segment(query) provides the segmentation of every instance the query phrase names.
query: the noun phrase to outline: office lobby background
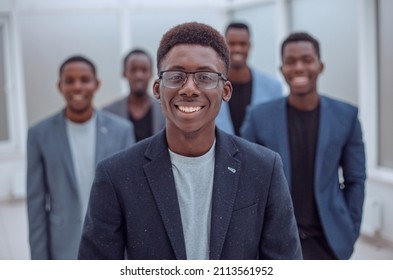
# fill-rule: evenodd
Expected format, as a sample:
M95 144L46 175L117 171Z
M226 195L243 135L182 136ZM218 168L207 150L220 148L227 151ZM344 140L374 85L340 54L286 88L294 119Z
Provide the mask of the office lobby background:
M363 235L393 243L393 109L393 75L393 19L390 14L393 9L393 1L389 0L208 0L191 1L169 0L11 0L0 0L0 201L24 200L26 193L26 137L28 127L64 107L64 101L57 89L58 67L65 58L75 54L84 54L95 62L102 85L95 98L95 105L99 107L127 94L127 86L122 78L122 57L131 49L136 47L146 49L154 59L161 35L171 27L183 22L196 21L211 25L222 32L229 21L235 20L247 22L251 28L252 47L250 52L249 63L283 81L278 69L280 62L280 44L284 37L291 31L307 31L320 40L322 60L325 64L325 72L320 76L319 88L322 93L358 106L366 146L367 166L366 196L362 229Z

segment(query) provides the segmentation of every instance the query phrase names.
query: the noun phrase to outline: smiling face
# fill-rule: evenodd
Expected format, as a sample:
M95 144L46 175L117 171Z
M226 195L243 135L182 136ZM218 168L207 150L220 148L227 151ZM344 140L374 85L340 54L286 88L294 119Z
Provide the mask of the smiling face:
M80 61L68 62L63 68L58 84L58 88L64 97L66 102L66 115L71 121L82 122L88 120L91 116L93 111L92 102L94 94L99 86L99 82L96 78L92 69L91 66L84 62Z
M131 94L138 96L142 96L147 94L147 90L152 74L151 67L151 63L149 59L145 54L139 53L134 53L127 58L123 75L128 81L131 90Z
M323 71L324 65L320 60L312 43L307 41L296 41L286 44L283 50L281 71L290 89L290 95L298 96L317 95L317 80L319 75Z
M229 28L225 35L225 39L227 43L230 52L231 66L233 68L241 68L246 67L248 54L250 47L250 36L247 30L242 28Z
M214 137L215 125L215 119L220 109L222 100L229 100L232 90L230 82L220 79L216 88L205 90L197 88L190 73L187 80L183 86L177 89L164 87L162 80L156 80L153 87L155 97L161 101L161 106L166 119L167 134L173 138L185 136L198 136ZM202 71L209 71L225 73L225 67L224 63L218 56L216 52L213 48L199 45L180 44L173 47L167 54L161 62L159 71L174 70L178 70L187 72Z

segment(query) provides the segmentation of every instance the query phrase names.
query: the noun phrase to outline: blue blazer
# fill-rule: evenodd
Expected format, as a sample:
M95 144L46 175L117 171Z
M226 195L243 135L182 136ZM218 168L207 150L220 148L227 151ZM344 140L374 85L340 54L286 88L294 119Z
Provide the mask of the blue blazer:
M339 259L347 259L351 256L355 242L359 236L363 205L366 174L365 167L365 152L360 123L357 116L358 112L357 107L320 95L320 114L318 139L315 162L315 180L314 185L317 205L323 229L328 242L334 252ZM290 157L287 118L287 97L267 103L258 105L250 108L240 132L244 138L267 147L279 153L283 161L285 174L289 183L291 181ZM339 181L339 170L342 170L343 182Z
M31 255L31 259L76 259L82 230L82 224L81 207L70 147L67 135L64 111L62 111L30 128L28 132L27 151L27 198L29 229L29 236ZM96 110L97 118L96 154L94 159L97 162L114 153L131 145L134 141L134 136L129 122L110 113Z
M87 212L79 253L79 259L123 259L126 252L128 259L186 259L186 252L179 206L169 153L164 130L158 134L139 142L125 151L103 161L98 165ZM274 152L235 136L230 136L217 129L216 137L215 162L210 239L210 259L302 259L300 244L290 196L279 156Z
M283 96L282 86L280 82L261 72L253 68L250 68L252 75L252 84L251 105L255 105L261 103L267 102L281 97ZM234 129L230 112L229 106L227 102L222 102L220 111L216 119L216 126L222 130L230 134L234 134Z

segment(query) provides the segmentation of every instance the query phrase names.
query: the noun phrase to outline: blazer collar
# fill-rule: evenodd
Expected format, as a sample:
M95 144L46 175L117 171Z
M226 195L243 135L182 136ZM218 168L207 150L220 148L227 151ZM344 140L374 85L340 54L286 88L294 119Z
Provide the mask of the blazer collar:
M55 115L54 120L54 127L53 132L55 136L56 142L59 149L58 151L61 155L65 170L72 183L72 187L77 191L76 186L76 176L74 171L74 167L71 152L71 150L66 129L66 124L65 109Z
M320 96L320 108L319 127L317 145L315 159L315 176L314 183L315 181L315 186L319 186L319 182L320 178L323 178L323 174L322 165L325 158L324 154L328 151L327 147L331 138L330 135L331 123L335 116L329 105L328 99L323 96Z
M287 113L287 97L285 97L280 99L275 102L275 115L270 118L273 123L273 127L278 129L274 129L275 133L277 147L272 147L272 149L279 153L282 159L284 172L289 183L290 182L291 176L290 161L289 138L288 132Z
M330 107L328 100L322 95L320 95L320 112L317 145L315 159L315 186L319 186L318 182L319 178L323 178L323 174L322 165L324 157L324 154L330 138L329 136L331 127L330 120L335 116ZM276 103L277 109L277 114L271 120L276 123L274 126L281 129L276 129L276 137L278 144L277 152L281 155L284 171L288 182L291 182L291 168L289 144L288 126L287 119L287 98L283 98Z
M163 130L154 137L152 139L145 153L145 156L152 161L144 165L144 170L163 222L165 228L175 255L176 259L185 260L186 258L186 254L184 238L180 211L170 159L166 139L166 130Z
M215 168L214 175L212 206L210 242L210 259L220 259L226 235L229 225L236 196L241 168L241 162L234 156L239 152L231 137L216 128ZM186 254L183 231L179 206L165 134L165 129L154 137L146 150L145 155L151 161L144 166L144 170L151 189L154 196L166 230L176 257L176 259L186 259Z
M241 168L241 162L235 158L236 155L239 151L232 138L232 137L216 128L215 168L214 175L211 222L210 245L210 259L216 260L220 259L226 236L231 218L237 192Z
M108 138L110 135L110 128L111 130L110 124L107 123L107 120L100 110L95 110L96 118L96 135L95 162L96 164L101 160L107 156L106 150L105 147L107 147L109 142L108 143Z

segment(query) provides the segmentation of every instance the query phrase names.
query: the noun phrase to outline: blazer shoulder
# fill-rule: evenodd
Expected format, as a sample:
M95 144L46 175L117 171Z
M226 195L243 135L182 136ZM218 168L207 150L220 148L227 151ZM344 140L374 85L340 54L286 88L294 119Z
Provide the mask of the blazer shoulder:
M253 67L250 67L253 77L254 78L258 80L263 81L266 83L269 83L281 86L281 84L279 80L268 74L257 69Z
M63 109L62 111L56 113L34 124L28 129L29 133L33 133L37 132L41 133L44 131L50 130L56 123L61 123L59 122L64 121L64 115L63 117L64 112Z
M112 112L118 112L121 107L125 105L123 104L127 104L127 97L123 97L123 98L113 101L113 102L106 105L102 107L102 110Z
M138 142L112 155L107 157L98 163L98 165L103 166L107 169L113 172L117 173L117 170L123 170L124 167L127 166L129 170L134 170L144 165L144 161L146 158L145 154L152 141L151 136Z
M347 119L351 119L357 117L358 113L358 107L354 105L348 103L344 101L339 100L325 96L322 95L321 98L323 103L332 109L333 112L336 117Z
M102 110L97 110L98 117L101 119L102 123L102 124L106 124L113 128L131 129L132 125L131 122L123 118L108 111Z
M286 99L288 99L286 97L282 97L270 101L253 105L251 105L249 109L252 114L258 113L263 115L267 114L268 115L274 115L278 112L280 108L285 108Z

